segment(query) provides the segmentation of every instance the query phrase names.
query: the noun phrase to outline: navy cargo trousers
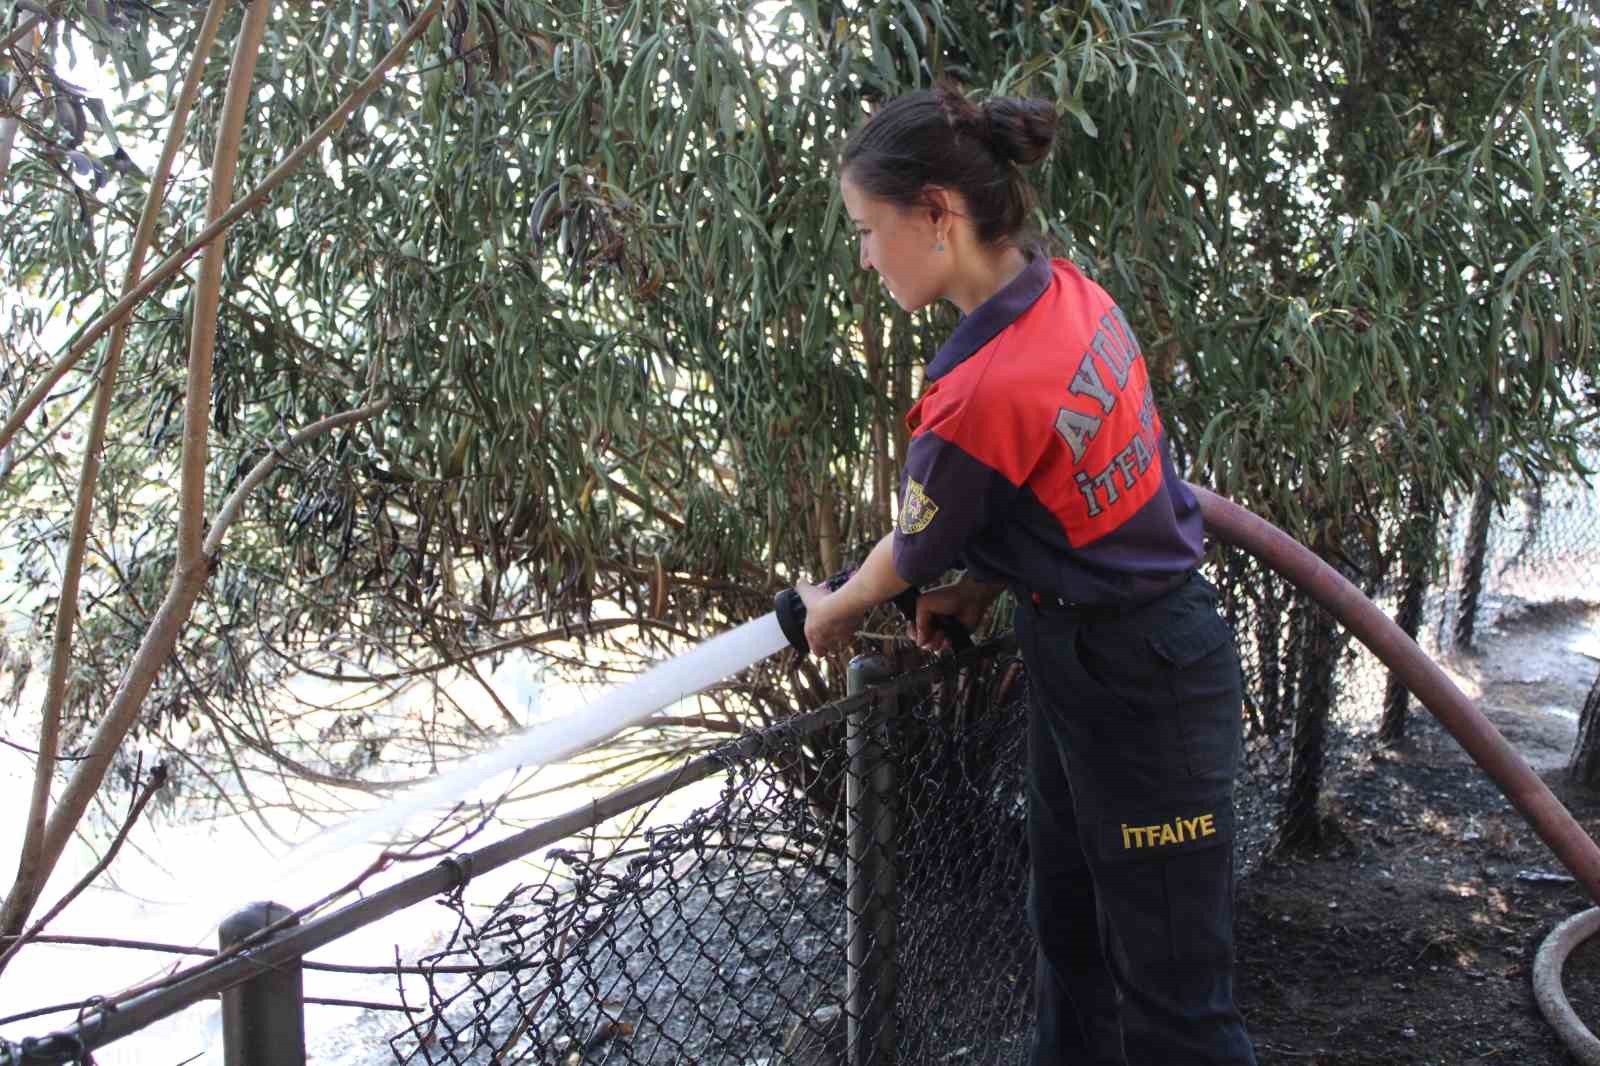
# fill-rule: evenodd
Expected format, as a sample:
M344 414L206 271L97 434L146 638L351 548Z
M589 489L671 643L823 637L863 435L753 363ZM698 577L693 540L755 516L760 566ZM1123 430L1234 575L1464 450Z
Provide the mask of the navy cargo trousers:
M1015 625L1029 677L1028 827L1031 864L1029 918L1038 942L1033 1066L1238 1066L1255 1063L1254 1051L1233 1000L1233 783L1241 748L1241 670L1231 631L1216 611L1216 590L1196 573L1172 592L1129 611L1019 605Z

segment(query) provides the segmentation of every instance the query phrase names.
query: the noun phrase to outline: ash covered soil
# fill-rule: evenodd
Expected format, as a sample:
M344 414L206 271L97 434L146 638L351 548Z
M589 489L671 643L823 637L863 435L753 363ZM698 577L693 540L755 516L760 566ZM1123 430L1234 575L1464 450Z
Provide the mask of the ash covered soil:
M1264 860L1239 882L1238 897L1239 998L1263 1065L1517 1063L1523 1066L1576 1063L1540 1015L1532 997L1530 974L1535 952L1554 924L1592 905L1529 826L1441 725L1413 702L1408 739L1397 749L1367 753L1339 772L1329 791L1330 843L1312 855ZM1479 632L1478 654L1458 654L1441 662L1478 706L1523 755L1592 836L1600 837L1600 792L1569 783L1565 773L1580 710L1600 663L1600 605L1568 603L1507 612L1497 624ZM1600 1033L1600 945L1592 941L1575 951L1564 972L1566 993L1588 1028Z

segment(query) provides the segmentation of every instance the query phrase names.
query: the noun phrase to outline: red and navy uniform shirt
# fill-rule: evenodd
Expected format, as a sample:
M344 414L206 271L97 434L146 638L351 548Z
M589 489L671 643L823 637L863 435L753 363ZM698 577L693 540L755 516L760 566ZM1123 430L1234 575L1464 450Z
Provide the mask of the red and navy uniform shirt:
M960 565L979 581L1004 581L1020 595L1041 594L1084 605L1125 604L1151 598L1199 564L1204 530L1197 502L1175 473L1141 353L1126 317L1107 294L1066 261L1035 257L1017 278L963 319L926 369L927 389L906 417L912 435L901 486L901 508L894 539L894 566L902 579L921 585Z

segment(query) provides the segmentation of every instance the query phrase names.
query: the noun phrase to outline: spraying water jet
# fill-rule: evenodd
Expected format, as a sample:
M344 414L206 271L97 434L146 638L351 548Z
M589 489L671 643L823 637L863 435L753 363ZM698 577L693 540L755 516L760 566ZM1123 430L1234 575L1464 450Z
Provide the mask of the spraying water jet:
M763 660L788 646L809 655L804 633L806 609L793 587L777 594L774 611L717 636L655 666L633 680L608 691L582 710L527 730L400 795L383 806L323 832L291 851L276 867L279 878L292 876L346 849L392 838L410 819L422 813L459 803L497 776L513 770L534 768L572 757L648 719L653 714ZM971 637L956 620L941 616L936 620L957 652L972 647ZM908 619L915 620L918 589L911 587L892 600ZM838 590L854 571L848 569L821 582L824 589Z

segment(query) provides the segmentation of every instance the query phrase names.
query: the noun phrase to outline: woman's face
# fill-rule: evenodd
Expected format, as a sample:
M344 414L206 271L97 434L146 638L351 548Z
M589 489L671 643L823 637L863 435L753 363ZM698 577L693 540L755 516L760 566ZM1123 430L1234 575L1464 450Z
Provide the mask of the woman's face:
M927 306L942 296L949 257L933 249L947 235L938 231L932 207L910 208L872 196L864 191L846 175L840 178L841 192L847 212L855 226L860 243L861 265L878 273L898 305L910 313Z

